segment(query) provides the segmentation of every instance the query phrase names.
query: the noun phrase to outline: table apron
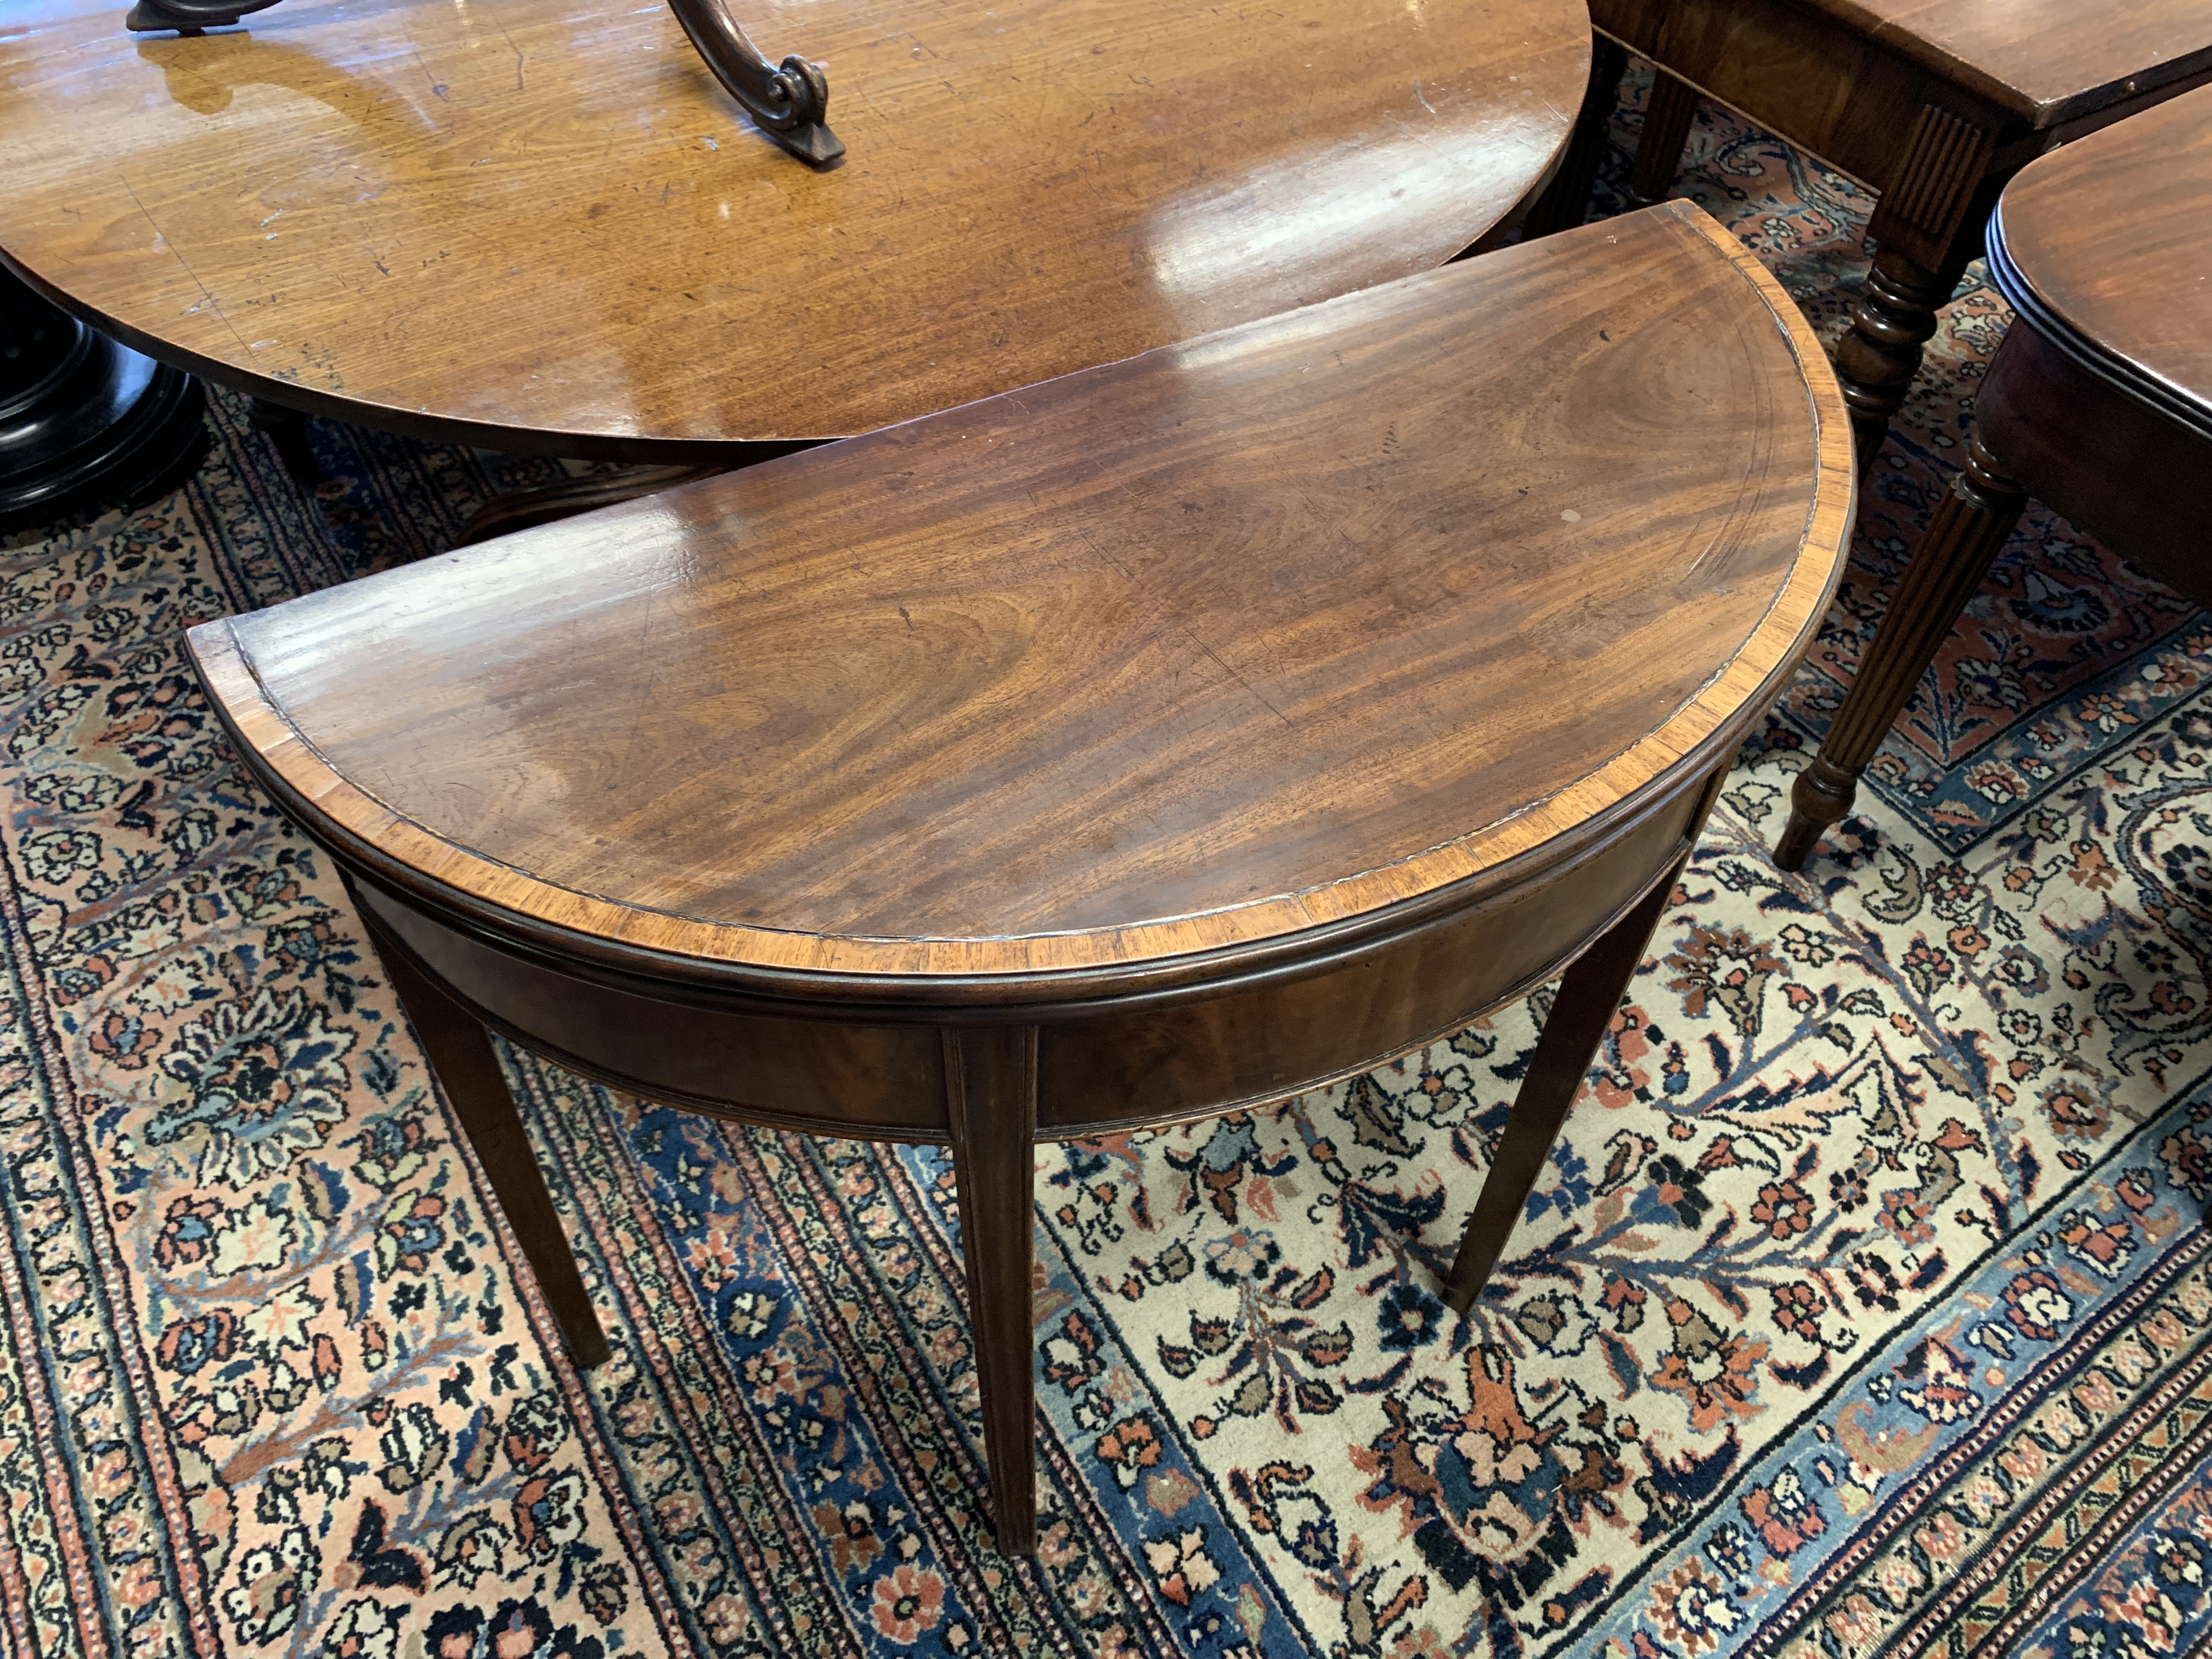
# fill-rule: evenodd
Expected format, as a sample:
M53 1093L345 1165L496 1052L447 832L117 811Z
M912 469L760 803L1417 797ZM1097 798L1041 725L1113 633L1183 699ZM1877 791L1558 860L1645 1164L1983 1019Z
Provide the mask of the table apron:
M626 990L514 951L431 915L355 870L349 882L382 950L398 948L477 1018L523 1047L617 1089L715 1115L810 1132L897 1140L943 1141L950 1132L940 1031L961 1024L1031 1023L1039 1026L1037 1138L1048 1139L1199 1118L1280 1098L1368 1069L1455 1030L1554 976L1665 873L1704 815L1707 781L1686 773L1680 785L1580 854L1533 878L1310 966L1116 1002L973 1010L924 1006L889 1019L854 1007L798 1009L733 994L713 1007L690 985L663 999L644 980Z

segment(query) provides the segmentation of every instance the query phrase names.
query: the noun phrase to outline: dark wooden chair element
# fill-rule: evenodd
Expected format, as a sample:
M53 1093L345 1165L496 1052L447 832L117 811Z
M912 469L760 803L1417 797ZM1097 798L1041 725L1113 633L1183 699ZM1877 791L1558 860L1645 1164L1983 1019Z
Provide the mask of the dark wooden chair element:
M1818 752L1795 783L1791 813L1775 854L1784 869L1801 870L1826 828L1849 812L1862 775L2013 530L2031 492L2119 552L2203 605L2212 603L2200 507L2203 480L2212 477L2212 292L2203 274L2212 259L2212 88L2191 93L2033 164L2011 183L1990 224L1990 271L2016 315L1979 389L1966 464L1937 507Z
M1923 347L1969 262L1982 252L1984 225L2006 180L2038 155L2202 83L2212 72L2212 11L2190 0L2099 0L1996 6L1981 0L1590 0L1598 34L1591 100L1609 113L1627 48L1654 61L1658 69L1632 164L1630 196L1641 204L1664 198L1674 180L1700 96L1727 105L1872 188L1880 198L1868 233L1877 249L1864 292L1836 353L1836 368L1852 414L1862 471L1870 465L1918 370ZM1530 215L1532 230L1579 222L1604 143L1603 121L1577 128L1577 154L1561 164L1553 193Z
M605 1343L480 1027L614 1086L699 1111L814 1132L949 1143L957 1173L989 1472L1000 1546L1034 1547L1033 1145L1258 1105L1373 1067L1567 971L1448 1283L1464 1310L1495 1263L1738 745L1802 655L1833 584L1851 510L1846 416L1806 322L1747 251L1696 210L1672 204L1608 227L1565 234L407 568L193 632L194 659L252 775L337 862L580 1364Z

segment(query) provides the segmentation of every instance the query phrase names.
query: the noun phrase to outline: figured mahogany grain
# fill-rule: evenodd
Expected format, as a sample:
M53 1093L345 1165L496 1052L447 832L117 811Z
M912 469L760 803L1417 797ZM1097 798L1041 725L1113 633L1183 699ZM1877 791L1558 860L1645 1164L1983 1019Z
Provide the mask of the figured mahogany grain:
M0 246L9 262L82 315L161 357L321 414L510 448L665 462L711 459L702 446L855 434L1436 266L1492 231L1542 176L1564 142L1589 61L1583 0L1289 0L1259 10L1182 0L836 0L738 13L771 59L793 52L826 64L844 164L817 172L778 149L715 83L664 6L611 0L289 0L237 31L191 38L126 34L114 0L28 0L0 15Z
M1610 257L1596 270L1569 235L337 588L198 631L195 646L228 701L267 709L254 739L320 809L440 880L571 928L702 957L940 973L1164 956L1359 913L1472 873L1540 841L1672 761L1769 669L1825 580L1800 556L1809 509L1839 513L1808 403L1803 327L1750 257L1681 206L1595 229Z

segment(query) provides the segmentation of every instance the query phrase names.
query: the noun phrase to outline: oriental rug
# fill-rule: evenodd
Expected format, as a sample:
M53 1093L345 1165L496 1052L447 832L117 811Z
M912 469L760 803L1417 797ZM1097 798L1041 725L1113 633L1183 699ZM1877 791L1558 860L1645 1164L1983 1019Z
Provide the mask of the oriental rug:
M1041 1151L1036 1334L1044 1547L1033 1562L990 1551L951 1177L941 1153L737 1130L638 1103L517 1057L512 1076L617 1352L599 1372L575 1375L326 863L241 781L182 662L183 627L442 549L485 492L546 469L317 424L324 483L296 487L224 395L210 464L167 500L0 543L0 1649L15 1656L609 1659L613 1656L1604 1656L1972 1654L2115 1659L2196 1650L2212 1634L2212 1255L2199 1218L2211 1194L2212 624L2064 523L2033 513L1938 663L1865 799L1802 880L1777 874L1764 846L1952 458L2003 308L1971 278L1877 474L1851 572L1816 658L1737 770L1498 1275L1469 1320L1447 1317L1434 1291L1529 1051L1544 995L1348 1085L1188 1128ZM1863 264L1867 199L1767 136L1705 110L1680 187L1739 230L1828 328ZM1634 132L1645 83L1631 81L1616 133Z

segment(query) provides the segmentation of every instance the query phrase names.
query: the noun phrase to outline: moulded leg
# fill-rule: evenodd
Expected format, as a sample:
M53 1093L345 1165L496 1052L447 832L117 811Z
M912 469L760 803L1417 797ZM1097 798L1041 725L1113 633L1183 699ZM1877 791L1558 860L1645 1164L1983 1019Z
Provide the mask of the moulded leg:
M1626 49L1607 36L1594 35L1590 80L1565 155L1552 180L1522 224L1524 241L1580 225L1585 219L1607 140L1607 129L1627 61Z
M1820 750L1793 787L1791 814L1774 851L1777 864L1785 871L1800 871L1823 831L1850 811L1860 777L2027 505L2024 491L1976 437L1969 441L1967 464L1938 505Z
M487 1176L557 1322L571 1358L580 1369L589 1370L610 1358L610 1348L484 1028L440 988L362 911L388 978Z
M1629 192L1639 207L1665 200L1680 171L1681 159L1696 113L1699 94L1691 85L1661 69L1656 70L1631 172Z
M1921 364L1924 343L1936 331L1938 308L1948 301L1954 283L1885 246L1875 260L1849 331L1838 342L1834 360L1840 386L1851 418L1859 476L1869 473L1885 439L1890 420L1903 404Z
M1037 1030L1031 1025L946 1030L943 1040L963 1252L998 1545L1006 1554L1034 1554L1036 1546L1032 1273L1033 1261L1033 1144L1036 1125Z
M1446 1304L1463 1315L1480 1292L1505 1245L1633 973L1640 963L1688 856L1687 848L1661 880L1568 969L1541 1032L1537 1049L1522 1083L1503 1139L1466 1228L1445 1287Z

